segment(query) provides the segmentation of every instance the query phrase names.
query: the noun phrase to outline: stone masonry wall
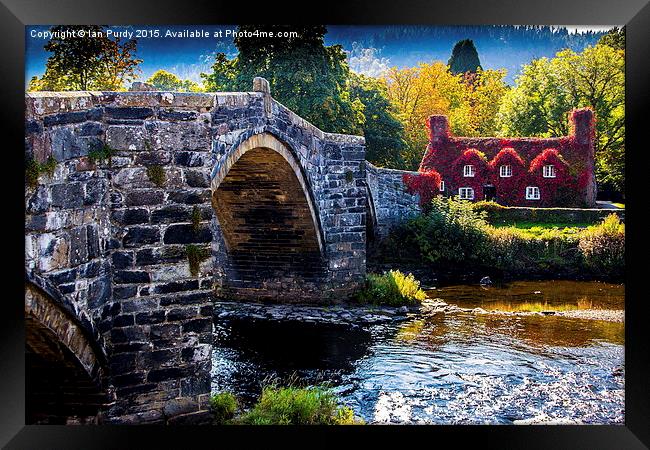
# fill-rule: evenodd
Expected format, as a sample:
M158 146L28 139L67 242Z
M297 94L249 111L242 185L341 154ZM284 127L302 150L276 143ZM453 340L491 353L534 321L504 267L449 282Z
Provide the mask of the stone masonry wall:
M416 173L400 170L379 168L366 161L366 177L369 194L370 211L367 218L371 221L371 214L373 216L376 237L385 237L392 227L399 224L421 212L417 195L413 195L406 192L402 176L406 173Z

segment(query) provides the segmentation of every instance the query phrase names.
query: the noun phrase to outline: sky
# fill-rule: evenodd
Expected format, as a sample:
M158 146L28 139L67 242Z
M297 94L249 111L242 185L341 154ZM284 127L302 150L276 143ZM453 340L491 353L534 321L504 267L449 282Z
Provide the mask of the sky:
M488 27L482 26L329 26L325 39L325 45L340 44L348 55L349 66L353 71L377 77L387 68L395 66L401 68L415 66L421 62L442 61L446 63L456 41L466 38L473 39L484 69L507 69L506 81L512 85L522 65L542 56L550 57L563 48L569 47L579 51L588 45L593 45L601 35L613 26L566 25L553 27L554 32L542 35L541 39L537 39L513 26ZM237 51L229 32L236 30L236 25L146 26L131 25L127 26L113 26L106 28L116 33L131 32L134 37L138 30L158 30L160 37L141 37L137 39L137 57L144 60L139 66L141 71L138 81L144 81L157 70L162 69L172 72L181 78L201 82L200 73L209 71L216 52L224 52L230 57L236 56ZM26 26L26 50L25 85L34 75L39 76L43 74L49 53L43 48L49 38L43 34L52 26ZM207 33L210 37L164 37L168 31L172 33L195 31ZM214 37L220 30L222 37Z

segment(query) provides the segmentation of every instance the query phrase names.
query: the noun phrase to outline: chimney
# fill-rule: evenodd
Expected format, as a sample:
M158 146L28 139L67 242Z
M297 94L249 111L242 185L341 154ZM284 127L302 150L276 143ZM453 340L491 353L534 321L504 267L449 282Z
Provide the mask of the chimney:
M441 115L433 115L428 118L427 123L427 127L429 131L429 140L431 144L439 144L447 141L450 136L448 119L447 116Z
M570 126L570 133L575 139L576 143L583 145L591 145L593 148L593 142L595 138L595 118L593 110L590 108L583 108L579 109L576 109L570 112L569 116Z

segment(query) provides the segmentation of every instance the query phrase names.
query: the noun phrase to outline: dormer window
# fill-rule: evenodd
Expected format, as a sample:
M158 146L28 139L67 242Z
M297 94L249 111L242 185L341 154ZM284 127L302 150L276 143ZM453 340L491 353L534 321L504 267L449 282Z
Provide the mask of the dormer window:
M501 165L500 168L500 177L511 177L512 175L512 166L510 165Z
M445 191L445 182L441 180L440 185L440 191L443 192Z
M530 187L526 187L526 199L529 200L539 200L540 198L540 192L538 187L528 186Z
M459 188L459 197L460 199L469 200L473 200L474 198L474 192L473 188L467 187L462 187L464 188Z
M464 177L474 177L475 175L475 166L473 165L465 165L463 171Z
M546 178L555 178L556 176L555 166L553 165L547 165L543 166L543 177Z

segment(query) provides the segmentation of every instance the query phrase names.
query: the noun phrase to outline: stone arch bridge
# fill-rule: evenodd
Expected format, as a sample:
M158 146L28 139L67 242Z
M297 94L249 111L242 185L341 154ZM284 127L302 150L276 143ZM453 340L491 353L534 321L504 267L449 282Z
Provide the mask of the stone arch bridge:
M295 302L335 302L345 300L364 280L366 269L366 243L370 236L384 233L392 224L418 212L417 199L403 191L402 172L377 168L366 162L364 138L323 132L273 99L264 79L255 79L253 92L223 93L115 92L27 93L26 98L26 156L29 182L25 192L26 298L28 373L31 380L29 422L96 421L125 423L198 421L205 417L210 387L213 299ZM40 371L57 361L62 390L44 382Z

